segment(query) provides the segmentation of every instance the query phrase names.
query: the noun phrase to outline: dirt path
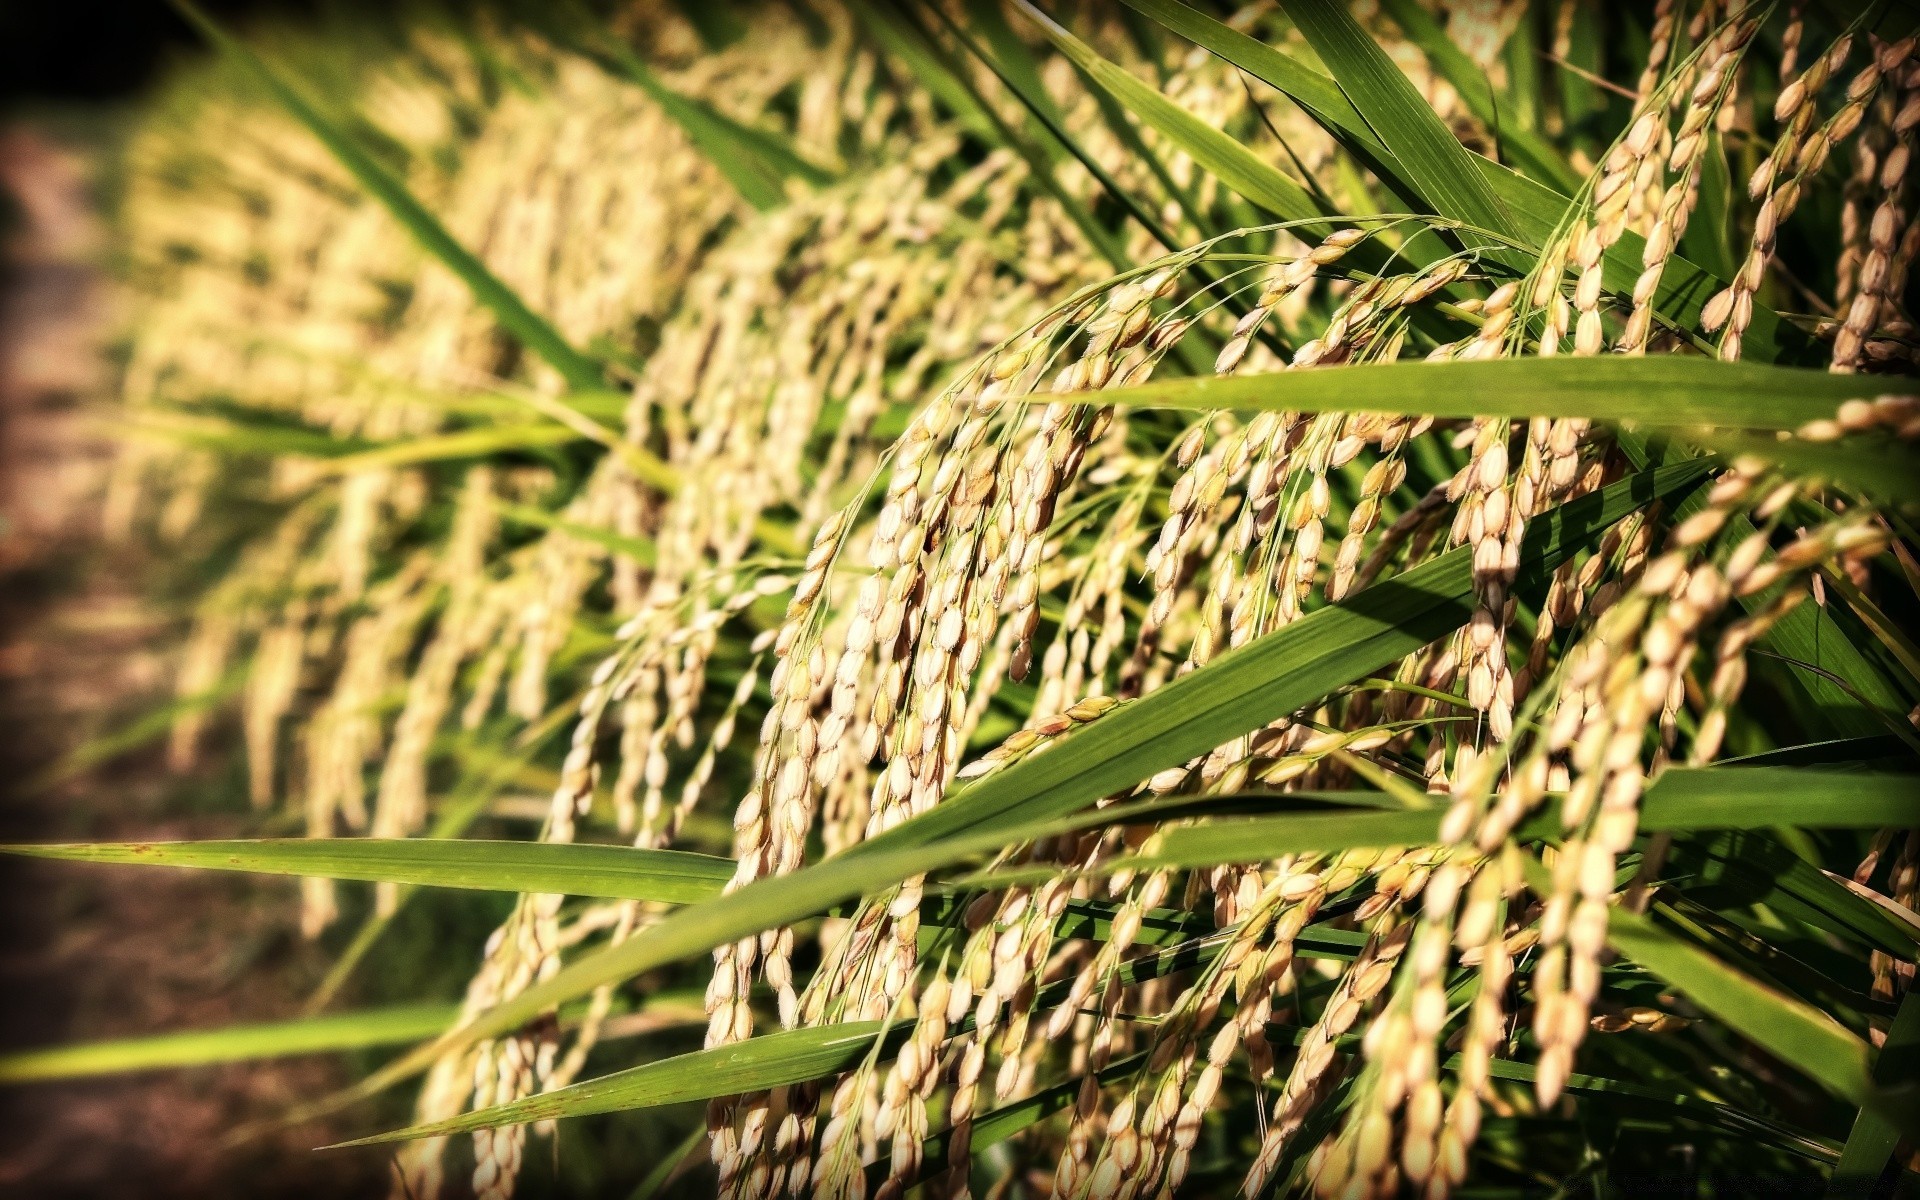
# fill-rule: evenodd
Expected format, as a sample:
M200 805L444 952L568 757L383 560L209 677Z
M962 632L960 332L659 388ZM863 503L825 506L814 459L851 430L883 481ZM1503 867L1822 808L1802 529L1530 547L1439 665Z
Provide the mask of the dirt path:
M111 293L99 270L104 235L90 201L86 160L25 126L0 127L0 185L19 214L0 257L0 781L0 841L238 836L247 832L244 815L195 803L193 782L166 777L158 751L137 753L79 779L29 792L19 786L91 733L108 727L165 693L167 618L143 602L138 552L99 542L97 500L112 458L95 403L111 377L103 352L112 326ZM290 1017L326 964L295 932L289 886L240 876L78 868L0 861L0 1049ZM237 1152L216 1153L215 1142L237 1123L329 1091L347 1078L338 1062L306 1060L0 1089L0 1193L10 1197L354 1197L386 1194L379 1158L310 1153L331 1131L308 1126Z

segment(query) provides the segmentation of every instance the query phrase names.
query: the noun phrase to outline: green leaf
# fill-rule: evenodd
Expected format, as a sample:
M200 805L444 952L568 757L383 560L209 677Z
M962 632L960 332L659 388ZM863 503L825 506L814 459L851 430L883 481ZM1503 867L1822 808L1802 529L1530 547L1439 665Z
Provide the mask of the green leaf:
M1722 278L1730 277L1740 268L1734 247L1733 217L1738 210L1733 199L1733 185L1724 143L1718 129L1708 128L1706 149L1700 167L1697 199L1694 203L1694 212L1681 241L1682 253Z
M853 1068L877 1049L882 1060L895 1053L911 1032L911 1022L863 1021L777 1032L636 1067L540 1096L345 1143L349 1145L376 1144L550 1119L634 1110L755 1091L820 1078ZM1567 1083L1570 1091L1593 1094L1614 1094L1663 1102L1719 1124L1760 1130L1786 1139L1805 1154L1806 1136L1724 1106L1669 1091L1579 1074ZM1201 965L1219 952L1229 935L1219 935L1124 964L1116 974L1120 983L1130 983ZM1070 1098L1077 1079L1043 1091L1027 1102L1003 1107L982 1121L1005 1137L1058 1109L1048 1097L1062 1093ZM1365 938L1354 931L1334 931L1323 925L1302 930L1300 946L1307 953L1325 953L1315 943L1344 932L1349 940L1342 957L1350 958ZM1034 1012L1046 1011L1067 999L1072 986L1070 978L1042 988L1034 1000ZM1535 1071L1526 1064L1497 1059L1491 1068L1497 1077L1531 1082ZM1268 1028L1269 1037L1298 1044L1305 1030L1273 1023ZM1135 1058L1114 1064L1100 1077L1112 1079L1138 1063ZM944 1138L934 1138L941 1154L928 1154L929 1162L944 1156ZM1456 1054L1443 1067L1457 1071L1464 1060ZM972 1029L971 1013L953 1032ZM992 1143L975 1138L976 1150Z
M1338 0L1283 0L1283 6L1333 75L1339 87L1402 167L1402 175L1433 207L1433 212L1507 236L1518 234L1511 217L1477 167L1470 152L1458 141L1402 72Z
M1835 1198L1874 1194L1900 1139L1900 1127L1876 1107L1863 1106L1854 1121L1826 1194ZM1911 1090L1915 1079L1920 1079L1920 991L1907 991L1871 1070L1874 1083L1884 1088L1904 1086Z
M1764 438L1722 431L1701 431L1689 439L1726 455L1749 454L1771 461L1796 474L1823 478L1845 484L1879 500L1889 502L1920 503L1920 477L1913 471L1913 452L1892 439L1869 435L1848 437L1834 442L1817 442L1802 438ZM1885 377L1854 375L1832 375L1837 379L1853 379L1870 386L1878 377L1877 395L1888 387Z
M543 1119L630 1110L754 1091L823 1077L853 1066L873 1052L877 1040L883 1057L894 1052L911 1032L912 1022L863 1021L833 1024L767 1034L739 1043L692 1052L673 1059L643 1065L531 1099L470 1113L449 1122L411 1127L371 1137L349 1145L394 1141ZM1197 967L1217 956L1231 940L1231 933L1215 933L1121 963L1115 973L1116 982L1127 985ZM1302 929L1295 946L1302 957L1354 958L1365 939L1360 933L1319 924ZM1071 993L1073 981L1067 978L1041 988L1034 999L1035 1012L1061 1004ZM956 1034L975 1027L971 1012L953 1030ZM1072 926L1071 913L1056 925L1056 933ZM1155 944L1152 925L1141 944Z
M1496 133L1503 148L1539 179L1567 192L1577 191L1583 181L1555 146L1530 128L1516 122L1511 102L1504 113L1487 75L1459 47L1430 12L1412 0L1383 0L1382 9L1412 42L1419 47L1433 67L1449 82L1473 116L1488 130ZM1522 52L1530 63L1531 47L1523 47ZM1526 38L1524 25L1515 38Z
M1771 628L1760 644L1767 653L1751 656L1755 678L1771 685L1786 700L1785 715L1798 737L1862 737L1904 728L1907 705L1886 675L1864 656L1825 605L1797 605ZM1622 431L1616 439L1636 468L1656 467L1676 457L1671 446L1649 443L1629 431ZM1675 520L1683 520L1703 508L1705 499L1698 492L1683 499L1675 510ZM1755 528L1745 515L1736 514L1726 533L1735 542L1754 534ZM1755 612L1772 603L1775 593L1767 592L1739 600L1748 611Z
M1031 125L1045 132L1050 141L1073 156L1101 185L1104 191L1170 252L1182 249L1181 243L1135 197L1117 182L1103 164L1068 133L1056 108L1031 67L1031 55L1023 55L1030 68L1022 73L1001 60L1006 53L1024 54L1025 47L1006 25L995 0L980 0L973 6L975 20L985 25L990 35L996 30L995 53L990 54L938 6L932 8L966 50L991 70L1009 92L1028 110ZM1051 164L1035 164L1036 171L1044 169L1051 178Z
M0 852L30 857L97 863L144 864L486 890L571 895L677 903L699 901L718 894L734 871L730 859L687 852L605 845L434 839L278 839L225 841L0 846Z
M1708 767L1668 769L1650 786L1643 800L1640 827L1645 832L1705 829L1752 829L1786 825L1814 828L1879 828L1920 824L1920 776L1782 767ZM1249 819L1223 820L1168 829L1146 855L1154 864L1187 867L1258 861L1294 853L1335 851L1353 848L1427 845L1436 843L1443 810L1437 808L1413 811L1302 813ZM1560 831L1557 817L1546 815L1521 830L1521 838L1547 837Z
M341 1143L343 1147L369 1145L528 1122L660 1106L750 1092L815 1079L854 1067L873 1051L876 1040L894 1050L911 1030L912 1022L861 1021L775 1032L729 1045L684 1054L446 1120Z
M883 0L849 0L849 6L868 34L884 51L905 63L920 84L951 112L969 130L991 144L998 144L1001 139L993 118L974 92L927 43L923 37Z
M1008 87L1033 113L1036 121L1043 120L1053 128L1063 128L1065 117L1045 88L1039 60L1008 22L1000 0L967 0L965 8L969 24L979 31L992 51L992 66Z
M1884 380L1753 362L1723 362L1698 356L1660 355L1502 359L1464 362L1401 361L1260 374L1171 379L1101 392L1102 404L1187 410L1380 411L1447 418L1485 416L1540 417L1568 416L1669 427L1734 426L1751 429L1792 430L1816 419L1831 418L1844 400L1875 396L1886 390ZM1736 448L1760 448L1762 439L1743 437Z
M951 108L988 143L1013 149L1027 163L1030 181L1053 199L1115 270L1124 271L1132 265L1121 242L1077 195L1067 190L1056 177L1049 151L1009 125L975 86L972 77L953 61L942 43L919 24L911 9L888 11L865 0L855 0L855 8L884 46L904 59L933 93L948 99Z
M1777 839L1758 832L1733 831L1711 838L1682 839L1672 860L1672 871L1694 871L1673 884L1683 895L1715 911L1759 905L1856 944L1911 958L1920 947L1920 925L1910 924L1795 854ZM1920 791L1920 780L1908 776L1910 787Z
M686 134L695 147L713 163L750 205L765 212L785 204L784 179L797 178L816 188L836 181L835 173L806 159L778 134L734 120L704 101L685 95L666 85L638 55L597 17L577 3L566 5L546 23L555 40L601 65L609 73L638 85Z
M1647 916L1616 905L1609 917L1608 942L1624 955L1684 993L1695 1005L1729 1028L1846 1100L1890 1114L1902 1128L1912 1125L1911 1116L1873 1084L1868 1067L1870 1054L1867 1045L1818 1009L1753 980L1707 951L1677 937ZM1535 885L1551 891L1551 883Z
M1759 766L1712 768L1676 768L1668 771L1648 790L1640 826L1647 831L1713 828L1735 829L1790 825L1812 828L1875 828L1920 825L1920 780L1913 774Z
M313 1053L344 1051L410 1042L437 1034L453 1023L460 1013L460 1005L427 1004L331 1015L292 1021L246 1025L22 1051L0 1057L0 1083L24 1083L153 1069L185 1067Z
M1234 139L1202 121L1146 83L1106 59L1026 0L1014 0L1015 4L1038 25L1059 50L1097 84L1213 174L1228 188L1286 221L1306 221L1324 215L1305 188L1258 157Z
M466 284L478 302L490 311L508 333L549 363L574 388L585 389L603 386L601 365L571 345L550 323L536 313L476 256L464 247L398 178L366 151L357 139L320 110L251 49L218 26L189 0L172 0L177 8L215 45L252 74L285 109L310 130L369 193L393 214L422 246Z

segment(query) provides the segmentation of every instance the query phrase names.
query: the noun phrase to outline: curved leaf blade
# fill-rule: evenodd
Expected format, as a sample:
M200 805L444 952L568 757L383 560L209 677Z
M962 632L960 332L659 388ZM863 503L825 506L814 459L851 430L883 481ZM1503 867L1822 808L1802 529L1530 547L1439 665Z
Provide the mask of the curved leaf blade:
M1565 191L1577 190L1582 180L1557 148L1535 131L1510 120L1502 121L1498 99L1488 78L1444 30L1432 14L1412 0L1383 0L1382 9L1451 85L1477 121L1491 131L1496 131L1505 150L1541 179Z
M458 1019L460 1005L424 1004L322 1016L293 1021L254 1024L28 1050L0 1057L0 1083L24 1083L147 1070L187 1067L315 1053L354 1050L410 1042L439 1033Z
M1920 775L1780 767L1670 768L1649 787L1642 801L1640 828L1645 832L1777 827L1872 829L1920 824ZM1271 859L1284 854L1435 844L1443 812L1438 807L1426 810L1313 813L1214 821L1167 830L1147 856L1158 865L1196 867ZM1558 833L1558 818L1542 817L1520 831L1521 838L1535 838Z
M1507 236L1518 234L1511 216L1475 165L1471 154L1448 129L1396 65L1344 7L1333 0L1284 0L1283 7L1333 74L1338 86L1403 168L1403 176L1432 206L1435 213Z
M340 1143L344 1148L450 1134L491 1127L660 1106L760 1090L819 1078L854 1066L873 1051L876 1039L895 1048L911 1030L911 1023L864 1021L780 1031L740 1042L668 1058L454 1118Z
M1686 994L1700 1009L1841 1097L1861 1105L1885 1106L1886 1100L1870 1078L1868 1046L1828 1016L1804 1002L1759 983L1708 952L1673 935L1647 916L1616 905L1609 917L1608 940L1621 953Z
M1401 361L1243 375L1167 379L1101 392L1102 404L1201 411L1242 410L1313 412L1379 411L1444 418L1491 417L1577 417L1671 428L1711 426L1778 431L1795 430L1814 420L1830 419L1845 400L1877 396L1886 390L1886 380L1755 362L1724 362L1697 356L1662 355L1645 357L1523 358L1460 362ZM1728 448L1765 452L1762 438L1742 438ZM1836 469L1846 469L1837 454L1829 460Z
M734 870L729 859L688 852L603 845L440 839L271 839L264 840L3 846L0 852L39 858L98 863L143 864L484 890L584 896L688 904L719 894Z
M1083 73L1221 180L1230 190L1287 221L1305 221L1324 215L1306 189L1227 135L1199 120L1184 108L1105 58L1026 0L1014 2Z

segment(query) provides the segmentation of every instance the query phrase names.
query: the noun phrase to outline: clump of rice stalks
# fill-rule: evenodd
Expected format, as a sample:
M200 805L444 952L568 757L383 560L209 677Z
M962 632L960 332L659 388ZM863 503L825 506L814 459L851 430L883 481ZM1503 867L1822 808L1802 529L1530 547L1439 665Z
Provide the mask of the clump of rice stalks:
M145 421L269 451L278 514L205 606L181 679L204 692L250 647L244 718L255 799L298 806L314 845L247 850L239 865L305 875L310 930L337 918L332 876L381 885L360 951L411 883L460 882L474 852L517 899L448 1030L375 1074L365 1092L425 1073L396 1188L439 1194L452 1134L471 1132L474 1193L511 1195L530 1123L704 1099L701 1190L732 1196L1399 1194L1657 1168L1682 1144L1701 1170L1873 1185L1917 1128L1897 1064L1917 1033L1913 753L1920 659L1905 628L1915 610L1910 182L1920 83L1914 33L1895 12L1660 0L1631 22L1575 4L1346 8L1305 0L1231 15L1152 0L1066 25L1016 3L861 5L812 22L752 8L743 39L705 52L661 13L639 57L611 35L493 30L480 68L432 41L370 71L362 102L475 263L375 179L375 193L445 265L364 320L406 242L330 163L221 159L268 197L246 207L198 188L132 205L134 244L165 260L171 205L212 205L228 248L164 268L127 373ZM583 1081L611 1012L707 955L705 1050ZM537 845L454 844L516 770L544 785ZM224 476L199 450L169 456L174 532ZM276 110L222 104L156 140L217 121L281 131ZM235 396L248 421L170 411L211 391ZM405 868L342 830L423 841ZM234 288L263 315L236 328Z

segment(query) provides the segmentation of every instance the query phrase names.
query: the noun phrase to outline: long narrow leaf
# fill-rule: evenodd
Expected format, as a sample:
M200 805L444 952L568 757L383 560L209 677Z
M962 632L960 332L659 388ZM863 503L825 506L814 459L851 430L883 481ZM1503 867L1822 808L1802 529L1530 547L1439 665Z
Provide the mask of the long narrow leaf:
M1786 710L1799 737L1854 738L1884 734L1890 729L1903 728L1907 704L1887 676L1865 657L1825 605L1797 605L1772 627L1760 645L1766 653L1753 656L1755 674L1775 685L1788 701ZM1616 439L1638 470L1657 466L1674 458L1673 447L1651 444L1630 431L1621 431ZM1736 514L1726 533L1735 542L1753 535L1755 528L1747 516ZM1683 499L1675 511L1676 520L1684 520L1704 507L1705 499L1698 492ZM1773 593L1763 593L1740 601L1751 613L1773 602Z
M1503 147L1536 177L1566 192L1577 190L1582 180L1548 139L1513 121L1511 111L1503 122L1498 100L1486 75L1451 38L1428 10L1411 0L1384 0L1382 8L1454 89L1473 116L1490 131L1496 131Z
M1014 816L1029 822L1055 818L1189 760L1402 658L1465 622L1472 595L1470 552L1463 547L1311 614L1169 683L1148 697L1117 709L1042 755L1032 756L962 791L928 813L878 835L860 848L859 854L951 837L990 827ZM1550 570L1617 520L1649 502L1683 492L1704 477L1709 464L1698 460L1631 477L1531 522L1520 571L1530 577Z
M729 1045L677 1056L454 1118L342 1143L346 1147L442 1135L481 1128L674 1104L750 1092L817 1079L852 1067L872 1052L876 1038L895 1050L912 1027L911 1022L890 1026L884 1021L861 1021L781 1031Z
M33 857L98 863L145 864L486 890L578 895L684 904L717 895L733 872L729 859L687 852L601 845L444 839L282 839L278 840L0 846L2 852Z
M442 1032L459 1016L459 1005L426 1004L323 1016L294 1021L254 1024L24 1051L0 1057L0 1083L22 1083L145 1070L187 1067L324 1052L334 1052L405 1043Z
M571 3L548 15L544 23L554 39L640 87L686 134L691 142L713 163L750 205L767 212L785 203L783 180L796 177L817 188L834 182L835 173L812 162L772 132L740 123L702 100L685 95L666 84L631 48L581 5Z
M483 426L441 434L398 440L372 448L316 461L320 472L336 474L446 460L489 457L497 454L564 445L582 440L579 433L562 425L547 423L529 423L498 426Z
M435 1122L413 1126L344 1143L349 1146L386 1143L552 1119L649 1108L754 1091L821 1078L852 1068L877 1049L883 1058L895 1053L911 1031L911 1024L864 1021L777 1032L632 1068L553 1092ZM1687 1095L1589 1075L1575 1075L1566 1084L1572 1092L1657 1101L1722 1125L1770 1133L1801 1153L1832 1153L1799 1133ZM982 1121L1005 1136L1056 1110L1045 1097L1060 1091L1069 1096L1079 1083L1071 1081L1038 1094L1031 1103L1008 1106ZM1118 975L1123 983L1159 974L1155 962L1182 962L1179 954L1164 954L1123 966ZM1491 1066L1496 1077L1530 1083L1535 1071L1528 1064L1499 1060ZM1035 999L1035 1011L1044 1011L1067 998L1071 980L1046 987ZM1271 1038L1298 1044L1305 1032L1302 1027L1273 1024L1266 1030ZM1209 956L1189 953L1181 965L1196 967ZM1457 1054L1443 1063L1443 1070L1459 1070L1464 1060ZM1112 1072L1128 1069L1128 1062L1113 1064ZM972 1027L970 1015L956 1032Z
M1920 924L1911 924L1833 876L1798 857L1777 839L1760 832L1728 831L1711 838L1688 837L1679 843L1671 864L1676 872L1695 865L1696 869L1674 882L1681 895L1719 911L1758 905L1855 944L1910 958L1920 949ZM1920 790L1920 779L1914 779L1915 790Z
M1122 406L1192 410L1381 411L1448 418L1485 416L1589 418L1672 428L1715 426L1789 431L1832 415L1845 400L1875 396L1886 390L1885 380L1753 362L1723 362L1702 357L1663 355L1645 357L1525 358L1462 362L1405 361L1243 375L1171 379L1103 392L1100 401ZM1759 438L1740 441L1741 450L1759 446Z
M1809 828L1875 828L1920 824L1920 776L1778 767L1673 768L1662 775L1644 796L1640 827L1648 832L1706 829L1754 829L1787 824ZM1350 848L1427 845L1437 841L1442 812L1438 810L1312 813L1204 823L1167 830L1147 855L1157 864L1190 867L1265 860L1291 853L1339 851ZM1558 832L1557 817L1522 830L1521 836L1545 836Z
M1473 161L1472 155L1448 129L1396 65L1337 0L1284 0L1284 7L1350 100L1402 167L1404 175L1439 214L1509 236L1518 235L1513 220Z
M641 565L651 567L656 561L657 547L650 538L623 534L564 518L547 510L529 505L498 503L494 508L506 520L560 531L576 538L599 545L615 553L628 556Z
M1836 1197L1874 1194L1901 1137L1898 1125L1873 1106L1862 1107L1848 1136L1826 1195ZM1874 1083L1886 1087L1908 1084L1920 1076L1920 991L1907 992L1871 1070Z
M1227 135L1206 124L1150 86L1104 58L1026 0L1014 0L1018 7L1038 24L1055 46L1088 76L1239 195L1287 221L1309 220L1324 215L1305 189Z
M1887 1099L1870 1079L1868 1046L1821 1011L1753 980L1705 950L1685 942L1646 916L1617 905L1609 918L1608 941L1624 955L1682 991L1700 1009L1852 1103L1887 1108Z

